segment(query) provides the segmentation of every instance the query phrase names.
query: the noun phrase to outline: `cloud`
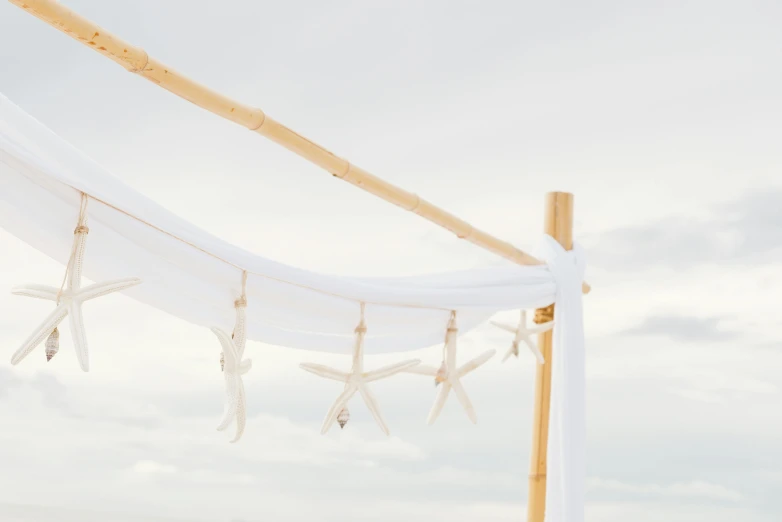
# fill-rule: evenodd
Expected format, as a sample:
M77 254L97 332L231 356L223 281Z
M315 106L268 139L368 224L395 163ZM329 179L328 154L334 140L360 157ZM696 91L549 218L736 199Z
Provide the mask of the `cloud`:
M729 202L714 204L710 207L705 218L697 218L681 215L637 225L610 230L591 238L590 263L601 269L615 271L638 271L664 267L675 270L684 270L707 264L714 265L737 264L756 265L779 261L771 255L780 252L782 245L782 188L771 185L745 194Z
M698 498L719 501L738 502L744 499L743 495L739 492L720 485L698 480L687 482L664 485L656 484L631 484L618 481L595 478L590 478L587 484L590 491L603 491L623 493L629 493L635 495L668 498Z
M0 398L6 397L10 389L19 386L21 383L21 381L17 375L11 371L5 368L0 367Z
M252 474L246 473L236 473L221 471L217 469L206 469L202 468L190 469L186 469L152 460L142 460L135 463L129 470L133 475L145 478L164 478L177 475L179 480L184 480L195 484L206 485L226 486L235 485L249 485L255 483L256 479Z
M173 474L177 472L177 468L175 466L163 464L150 460L142 460L144 461L139 461L134 464L131 469L135 473L146 475L169 474Z
M778 514L771 512L764 512L752 506L721 503L708 502L696 503L679 503L669 502L664 504L654 500L644 501L633 501L623 500L607 502L589 502L586 507L586 520L597 522L657 522L661 521L670 522L733 522L737 520L757 522L778 522Z
M28 385L33 389L41 393L43 404L48 408L59 410L66 414L74 414L67 400L67 388L55 375L38 372L28 381Z
M653 315L645 318L641 324L622 331L619 335L655 336L664 337L674 341L683 342L715 342L733 340L740 336L739 332L721 330L719 326L723 319L716 317L701 318L688 316L674 315Z
M9 522L49 522L55 520L59 522L103 522L107 520L114 522L196 522L195 519L172 518L144 515L139 515L138 513L81 509L72 509L60 507L53 507L33 505L0 504L0 519Z

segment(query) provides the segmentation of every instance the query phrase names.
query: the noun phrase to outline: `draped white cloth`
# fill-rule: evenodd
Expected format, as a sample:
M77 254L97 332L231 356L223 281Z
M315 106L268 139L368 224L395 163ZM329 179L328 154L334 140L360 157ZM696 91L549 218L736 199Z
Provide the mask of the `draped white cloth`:
M506 266L406 278L359 278L319 274L279 263L233 246L187 222L120 181L0 94L0 227L62 264L67 264L82 192L90 197L88 212L90 230L83 274L94 281L139 276L143 283L124 292L130 297L198 325L229 329L234 319L233 301L241 294L242 271L247 271L247 338L293 348L349 354L362 302L366 303L366 353L399 352L441 344L452 309L459 315L460 334L469 331L500 310L537 308L556 303L546 522L583 522L584 475L584 337L581 306L584 257L580 248L568 252L547 235L538 254L549 264L535 267Z
M553 350L547 462L547 478L545 522L584 522L584 510L586 470L585 454L586 450L585 379L585 347L581 287L585 272L584 253L577 244L572 251L566 251L557 241L547 236L539 257L546 261L557 282L554 312Z
M125 292L130 297L199 325L228 329L233 322L233 302L240 294L242 268L248 271L248 339L301 349L346 353L351 350L353 331L359 317L359 302L366 302L367 353L406 351L441 343L451 310L457 310L462 333L472 329L500 310L547 306L555 300L556 285L552 272L545 266L528 267L506 266L408 278L361 278L324 275L288 266L240 249L190 224L122 182L0 95L0 226L60 263L66 264L79 207L80 191L91 197L88 209L90 231L85 260L84 275L93 281L138 276L144 283Z

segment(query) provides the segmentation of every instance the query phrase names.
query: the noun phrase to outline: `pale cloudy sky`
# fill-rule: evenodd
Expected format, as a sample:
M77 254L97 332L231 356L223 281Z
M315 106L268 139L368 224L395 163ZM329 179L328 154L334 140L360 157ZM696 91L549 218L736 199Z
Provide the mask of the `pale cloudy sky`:
M183 72L269 114L338 154L528 249L541 231L543 193L559 189L576 193L576 235L590 253L588 277L596 290L587 299L589 522L778 521L782 512L781 316L777 305L782 294L782 74L782 4L776 1L586 2L475 1L200 2L67 0L66 4ZM492 361L465 382L479 412L475 427L452 401L433 428L423 423L435 394L429 381L404 375L374 387L394 436L384 439L359 400L351 404L353 418L345 430L319 436L320 421L338 389L297 369L302 360L348 365L344 358L250 344L255 365L247 381L250 409L249 430L238 446L213 429L222 409L222 386L212 334L117 295L85 311L93 362L90 374L81 374L65 336L62 353L48 365L40 351L14 368L7 359L45 312L44 305L8 295L13 283L59 281L63 268L0 230L0 442L0 519L19 522L116 520L175 521L523 521L531 423L533 360ZM482 265L494 258L331 177L275 145L189 105L105 60L5 2L0 5L0 92L131 184L201 226L262 255L323 272L395 275ZM464 338L464 356L489 347L507 348L503 334L482 327ZM435 361L439 347L416 353ZM369 364L383 364L398 357L373 357Z

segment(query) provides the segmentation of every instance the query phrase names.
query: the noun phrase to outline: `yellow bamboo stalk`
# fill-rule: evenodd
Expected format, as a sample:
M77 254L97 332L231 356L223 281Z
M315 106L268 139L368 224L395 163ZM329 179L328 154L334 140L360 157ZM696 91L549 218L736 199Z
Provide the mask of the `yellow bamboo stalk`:
M533 434L528 493L528 513L527 522L543 522L545 514L547 456L551 386L553 332L549 330L538 335L538 345L546 364L538 365L536 374L533 422ZM544 228L544 232L554 238L568 250L573 248L573 194L559 192L553 192L546 194ZM535 322L542 323L553 320L554 305L536 311Z
M8 0L57 29L88 46L134 73L210 112L243 126L279 144L327 171L333 175L404 209L412 212L450 231L459 237L521 265L538 265L542 262L510 244L474 227L466 222L414 194L387 182L335 155L271 118L260 109L241 104L190 79L147 55L145 51L124 41L54 0ZM589 292L589 286L584 282L584 292Z

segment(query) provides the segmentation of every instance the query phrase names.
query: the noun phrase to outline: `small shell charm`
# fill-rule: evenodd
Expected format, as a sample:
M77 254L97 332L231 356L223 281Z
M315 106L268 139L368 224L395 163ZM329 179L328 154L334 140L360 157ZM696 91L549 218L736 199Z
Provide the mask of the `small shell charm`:
M55 328L48 337L45 344L45 351L47 362L51 360L57 353L59 349L59 333L57 328Z
M225 361L224 352L221 352L220 357L220 363L221 371L224 371L225 363Z
M346 425L350 418L350 415L347 407L344 407L339 413L337 417L337 421L340 426L341 429L343 429L345 425Z
M435 376L435 386L437 386L441 383L447 380L447 367L444 361L437 372Z

